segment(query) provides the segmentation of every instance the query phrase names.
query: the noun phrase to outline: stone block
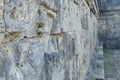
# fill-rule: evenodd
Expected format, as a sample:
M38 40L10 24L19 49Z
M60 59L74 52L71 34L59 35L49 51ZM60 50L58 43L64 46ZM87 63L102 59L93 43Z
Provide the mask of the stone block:
M0 32L5 32L5 28L4 24L0 24Z
M5 78L0 78L0 80L5 80Z
M3 6L3 1L0 0L1 2L0 1L0 6Z
M0 41L4 40L5 34L4 33L0 33Z
M0 9L0 15L3 15L3 10Z
M3 23L3 17L4 16L0 15L0 23Z

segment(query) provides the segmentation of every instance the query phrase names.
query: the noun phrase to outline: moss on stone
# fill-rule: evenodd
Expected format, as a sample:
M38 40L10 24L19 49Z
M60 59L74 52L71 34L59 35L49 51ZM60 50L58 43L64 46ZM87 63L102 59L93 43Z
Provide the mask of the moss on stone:
M109 49L104 49L104 57L106 57L106 58L111 56L112 55L112 51Z
M37 28L40 28L44 26L38 25Z

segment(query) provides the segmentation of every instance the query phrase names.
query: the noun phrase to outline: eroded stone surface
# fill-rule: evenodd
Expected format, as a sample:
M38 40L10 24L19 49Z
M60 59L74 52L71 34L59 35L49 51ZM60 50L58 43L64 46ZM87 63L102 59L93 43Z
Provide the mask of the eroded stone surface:
M0 33L5 35L0 36L3 41L1 41L0 50L1 54L0 55L6 55L2 57L4 58L0 58L0 70L2 73L0 74L0 78L4 80L84 80L85 78L86 72L88 68L88 64L90 63L90 59L93 54L97 39L97 20L95 16L85 1L78 0L72 1L74 0L26 0L28 1L22 0L4 0L4 12L0 11L1 14L3 14L0 19L1 19L1 23L0 25L3 25ZM3 19L3 24L2 22Z
M119 80L120 78L120 72L119 74L120 70L120 66L119 68L120 64L120 61L119 63L120 57L120 50L118 49L108 49L104 51L104 55L110 55L108 56L103 57L106 59L104 59L105 65L104 64L105 68L105 79L108 80Z
M98 0L99 4L100 11L103 12L115 11L119 11L120 9L120 1L118 0Z
M117 12L111 12L103 13L100 18L99 23L99 37L100 41L103 41L105 49L106 48L118 48L116 49L120 48L120 43L119 45L120 38L119 33L120 35L120 27L119 29L120 21L120 15L119 11Z

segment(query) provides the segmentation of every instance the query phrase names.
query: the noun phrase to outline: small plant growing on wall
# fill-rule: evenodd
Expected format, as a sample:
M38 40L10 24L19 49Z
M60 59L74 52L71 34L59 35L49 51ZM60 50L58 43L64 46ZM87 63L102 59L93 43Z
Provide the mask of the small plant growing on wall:
M44 25L44 23L40 22L38 23L37 24L37 32L36 30L37 34L38 35L40 36L42 33L40 30Z

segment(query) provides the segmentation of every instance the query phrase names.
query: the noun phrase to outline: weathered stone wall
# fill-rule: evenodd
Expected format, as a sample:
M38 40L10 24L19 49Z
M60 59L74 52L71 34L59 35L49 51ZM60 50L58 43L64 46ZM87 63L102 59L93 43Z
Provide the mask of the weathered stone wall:
M100 16L98 24L99 22L99 31L98 29L99 33L99 40L103 42L105 48L120 48L120 42L119 44L120 39L120 35L119 37L120 31L120 27L119 29L120 21L120 0L100 0L99 2L98 0L100 10L100 14L99 14Z
M92 57L89 64L90 64L88 69L87 72L85 80L104 80L105 79L104 76L104 63L103 50L103 44L98 41L97 40L97 44Z
M100 13L101 12L105 12L116 11L120 10L120 0L98 0L99 6Z
M95 71L96 67L97 53L97 45L96 48L91 59L90 60L90 61L87 72L85 79L86 80L96 80L97 79L95 75L96 75Z
M93 54L96 43L97 37L97 20L93 13L91 11L87 4L84 0L4 0L4 6L2 0L0 0L0 15L1 15L0 19L1 23L0 30L0 37L1 41L0 46L0 80L84 80L87 69L89 65L89 61Z
M104 47L109 48L120 48L120 42L119 44L120 40L120 26L119 28L120 24L120 11L116 11L116 12L111 11L111 12L102 13L102 16L101 14L100 19L98 23L99 23L99 38L102 42L103 40L104 46Z

